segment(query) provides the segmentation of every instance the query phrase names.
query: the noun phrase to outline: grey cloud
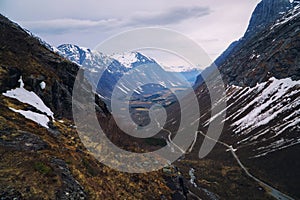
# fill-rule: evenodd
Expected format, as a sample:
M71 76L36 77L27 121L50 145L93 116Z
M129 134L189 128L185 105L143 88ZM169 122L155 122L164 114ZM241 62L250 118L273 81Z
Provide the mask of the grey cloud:
M130 20L129 25L142 25L146 26L157 25L166 25L175 24L188 19L193 18L197 18L205 16L210 14L211 12L210 8L208 7L179 7L168 10L167 12L161 13L146 13L135 16Z
M187 19L194 18L198 18L207 15L209 15L211 11L208 7L179 7L171 9L164 12L157 13L149 12L137 14L129 18L120 20L118 19L112 18L96 20L69 19L68 18L56 19L44 20L30 21L26 21L20 22L22 26L26 27L26 28L38 33L59 34L71 32L76 31L88 31L92 29L95 29L104 31L122 27L148 26L165 25L175 24Z
M65 33L75 31L83 30L87 29L100 27L102 29L106 29L111 28L112 24L117 24L120 22L116 19L92 20L69 19L68 19L54 19L50 20L46 20L30 21L26 21L20 22L22 26L23 26L33 31L41 33L52 33L56 34L60 33Z

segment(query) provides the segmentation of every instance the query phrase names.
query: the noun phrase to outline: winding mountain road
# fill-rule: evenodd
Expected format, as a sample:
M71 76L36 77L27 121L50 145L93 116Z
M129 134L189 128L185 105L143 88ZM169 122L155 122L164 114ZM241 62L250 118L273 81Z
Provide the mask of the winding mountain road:
M171 136L172 135L171 131L167 130L169 129L160 128L163 130L167 132L168 132L168 134L167 141L179 150L183 153L184 153L186 152L172 141Z
M279 200L294 200L293 198L283 193L278 190L267 184L261 180L252 175L248 170L242 163L235 152L236 151L232 146L227 144L223 142L212 138L206 135L201 131L196 131L199 133L203 136L220 144L228 148L231 152L234 157L240 166L248 176L257 182L271 195L275 198Z

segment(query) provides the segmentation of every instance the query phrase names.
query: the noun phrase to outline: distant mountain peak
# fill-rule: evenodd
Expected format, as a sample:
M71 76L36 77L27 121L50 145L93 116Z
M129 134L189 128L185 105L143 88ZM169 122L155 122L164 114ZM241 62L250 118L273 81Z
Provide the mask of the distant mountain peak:
M72 54L73 56L68 58L70 59L70 60L78 64L82 65L83 61L85 60L88 55L86 55L91 53L91 50L87 48L80 47L76 45L70 44L63 44L57 47L57 48L63 53L71 55Z
M148 57L138 52L127 52L123 53L119 53L111 55L112 58L118 61L124 66L127 68L134 68L137 63L140 65L142 63L156 63L156 61L151 58Z

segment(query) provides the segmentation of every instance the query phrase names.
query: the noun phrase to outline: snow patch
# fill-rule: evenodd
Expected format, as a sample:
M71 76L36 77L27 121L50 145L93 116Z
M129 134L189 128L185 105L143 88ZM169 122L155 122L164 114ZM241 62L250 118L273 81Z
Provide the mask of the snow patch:
M39 84L41 89L44 90L46 87L46 83L43 81Z
M8 108L11 110L17 113L19 113L25 117L25 118L29 119L46 128L50 128L48 126L49 118L45 115L37 113L30 111L19 110L12 108Z
M126 52L128 53L118 54L113 54L111 57L115 59L121 63L121 64L127 68L132 68L132 64L138 61L137 56L136 58L136 53L130 52Z
M16 99L21 102L24 103L28 104L34 107L42 112L42 113L46 113L47 115L53 119L54 119L53 114L53 113L44 103L40 98L40 97L33 92L31 91L26 90L24 87L24 83L22 79L22 77L21 76L19 80L20 84L20 87L15 89L9 90L2 94L7 97Z
M265 88L261 95L258 95L255 99L237 113L236 117L237 117L249 108L255 104L255 108L245 116L234 123L233 125L236 126L235 132L240 132L244 130L249 129L253 130L255 128L268 123L276 117L280 113L287 110L292 106L296 106L291 104L285 106L278 104L270 108L270 105L274 104L277 100L283 98L290 89L298 85L300 85L300 81L293 81L289 78L279 80L274 78L270 78L272 79L268 80L272 82ZM259 84L256 88L260 88ZM265 83L262 84L265 85Z
M277 21L278 22L274 24L270 29L271 30L280 25L285 24L289 22L293 19L300 15L300 12L298 10L299 7L297 6L287 15L289 16L284 16L282 19Z

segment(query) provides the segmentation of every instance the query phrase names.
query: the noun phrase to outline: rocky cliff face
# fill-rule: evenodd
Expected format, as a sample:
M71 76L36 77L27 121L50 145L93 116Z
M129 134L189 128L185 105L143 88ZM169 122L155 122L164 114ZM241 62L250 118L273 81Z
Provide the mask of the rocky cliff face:
M246 38L250 37L263 30L272 24L278 19L282 17L286 12L292 8L292 5L289 0L262 0L257 6L254 11L251 18L249 25L244 37Z
M265 81L272 77L280 79L291 77L294 80L300 80L300 62L299 58L300 40L300 32L299 28L300 18L299 14L300 11L299 6L284 15L283 17L264 30L254 36L246 42L240 49L240 50L232 54L219 68L223 76L223 78L226 83L241 86L254 86L258 83Z

